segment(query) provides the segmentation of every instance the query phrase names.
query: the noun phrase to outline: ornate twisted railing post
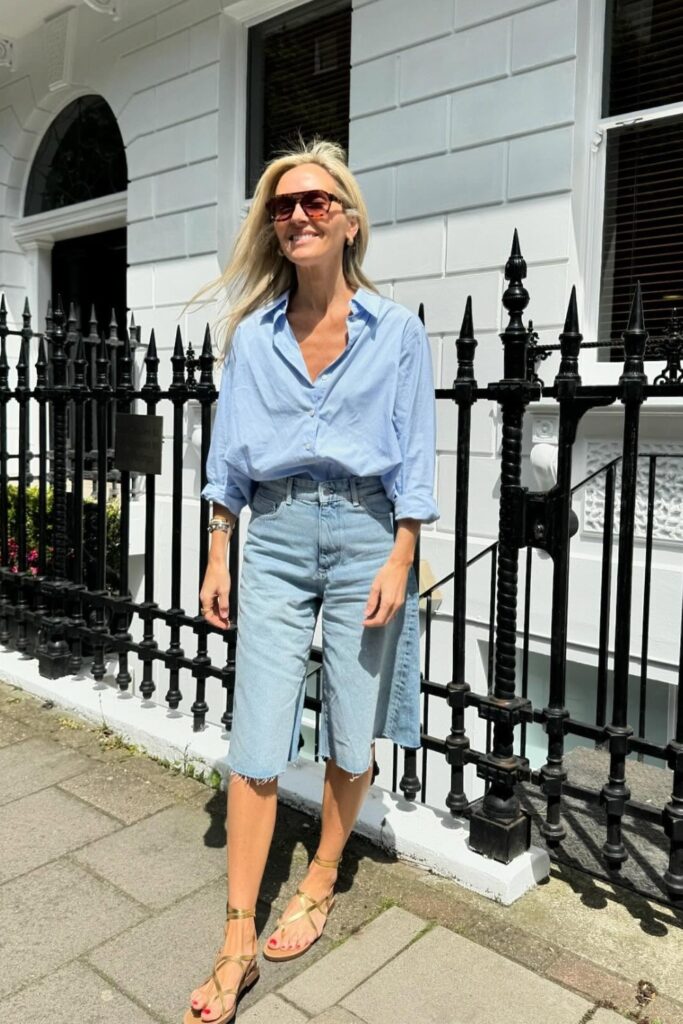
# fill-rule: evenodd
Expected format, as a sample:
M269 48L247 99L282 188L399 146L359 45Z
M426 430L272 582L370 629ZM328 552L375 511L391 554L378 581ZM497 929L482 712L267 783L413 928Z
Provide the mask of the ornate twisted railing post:
M81 631L86 624L83 614L83 604L82 595L85 588L83 577L83 538L84 430L84 417L88 388L86 382L87 361L83 337L79 330L76 341L76 346L72 361L74 379L72 389L73 398L72 409L73 413L72 494L73 499L71 533L73 542L73 553L71 604L72 650L69 665L72 675L80 672L82 665L82 655L83 643Z
M45 643L39 646L39 673L49 678L60 678L68 673L70 650L66 637L66 618L64 612L64 593L68 583L66 576L66 563L68 538L67 505L67 425L68 404L67 361L64 345L64 314L59 298L53 317L52 343L48 366L52 369L50 393L52 404L53 448L53 553L50 580L45 584L50 594L50 614L44 617Z
M465 678L467 560L470 439L471 429L471 408L476 399L477 382L474 377L474 354L477 344L474 337L471 296L468 296L459 337L456 342L458 367L454 388L454 399L458 407L454 574L453 679L448 684L448 702L452 712L450 735L446 739L446 759L451 769L451 784L446 803L452 815L460 815L467 809L469 802L464 792L464 768L470 744L465 732L465 709L470 688Z
M130 471L121 469L119 498L120 506L119 556L119 598L122 605L131 598L129 587L130 513L130 494L131 484ZM128 631L129 615L127 608L116 609L112 616L112 633L121 643L118 653L119 664L116 679L117 685L122 692L127 690L133 679L129 670L127 644L131 639L131 635ZM131 347L129 333L124 331L118 367L119 377L115 392L117 396L121 396L115 406L115 411L130 415L133 388ZM116 417L114 417L114 437L116 432Z
M644 400L644 388L647 383L643 362L647 338L644 322L640 283L637 282L627 328L623 335L625 360L624 369L619 381L624 412L622 476L619 529L612 720L604 729L610 756L609 777L601 792L600 800L607 817L607 837L602 849L606 864L612 870L619 870L628 855L622 840L621 823L630 792L625 775L625 762L633 729L627 724L630 649L633 559L640 406Z
M539 386L527 381L527 331L521 316L530 297L523 284L527 269L515 230L511 253L505 268L505 276L509 284L503 296L503 303L509 314L509 323L501 338L504 348L504 378L489 390L499 401L502 411L502 443L497 582L494 692L478 699L479 715L493 723L492 751L479 759L477 774L490 784L479 808L471 815L470 846L479 853L507 863L530 847L530 818L522 809L515 791L515 783L529 774L528 761L514 754L514 727L531 712L530 700L515 695L516 671L517 598L519 548L524 542L524 492L521 486L523 412L529 401L539 394Z

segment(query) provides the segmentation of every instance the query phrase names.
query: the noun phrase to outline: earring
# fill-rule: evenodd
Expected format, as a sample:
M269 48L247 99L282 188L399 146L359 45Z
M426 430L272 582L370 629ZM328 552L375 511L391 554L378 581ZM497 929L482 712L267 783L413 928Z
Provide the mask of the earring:
M346 245L349 247L353 247L354 243L354 239L352 238L347 238L346 241Z

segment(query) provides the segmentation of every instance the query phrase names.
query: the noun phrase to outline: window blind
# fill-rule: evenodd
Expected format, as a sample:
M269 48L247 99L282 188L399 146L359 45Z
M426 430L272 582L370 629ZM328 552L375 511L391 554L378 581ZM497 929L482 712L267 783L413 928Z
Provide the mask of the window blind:
M599 341L619 341L626 325L635 283L640 280L642 286L646 326L653 335L665 329L675 306L683 310L683 167L680 156L683 151L683 116L609 130L607 140L601 295L599 325ZM654 338L647 354L654 358L656 350Z
M683 2L679 0L608 0L607 5L603 116L611 116L650 108L683 100Z
M683 99L683 3L679 0L607 0L603 118L638 111Z
M283 149L297 143L300 136L308 141L315 135L348 146L350 70L351 0L315 0L315 2L253 27L249 33L247 173L247 192L251 195L265 163Z

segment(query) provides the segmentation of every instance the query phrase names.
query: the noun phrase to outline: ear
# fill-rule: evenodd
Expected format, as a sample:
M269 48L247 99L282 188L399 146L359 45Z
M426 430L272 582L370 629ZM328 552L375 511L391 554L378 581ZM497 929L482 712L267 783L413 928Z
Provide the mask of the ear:
M359 229L359 225L357 219L349 219L346 235L347 245L354 241Z

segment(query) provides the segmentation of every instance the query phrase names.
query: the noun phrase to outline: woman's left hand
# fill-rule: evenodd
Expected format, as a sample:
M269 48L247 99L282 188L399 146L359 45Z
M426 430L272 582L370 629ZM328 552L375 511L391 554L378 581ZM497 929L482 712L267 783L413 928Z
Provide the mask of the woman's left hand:
M384 626L391 621L405 602L408 576L411 564L403 561L394 561L390 558L382 567L377 574L372 585L364 612L363 626L368 628Z

